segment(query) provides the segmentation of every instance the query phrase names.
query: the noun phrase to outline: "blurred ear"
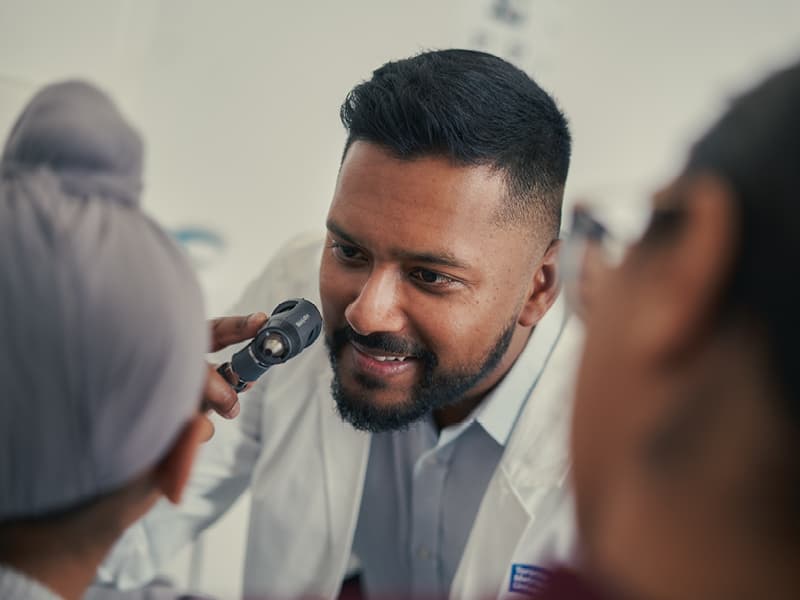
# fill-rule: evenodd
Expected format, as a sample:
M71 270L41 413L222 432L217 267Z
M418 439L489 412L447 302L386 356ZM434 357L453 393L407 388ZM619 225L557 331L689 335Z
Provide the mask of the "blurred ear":
M679 229L668 239L649 245L646 240L636 251L641 257L640 264L632 268L627 275L641 279L632 286L637 293L630 324L638 352L660 361L682 356L693 345L699 341L712 325L719 300L730 273L737 244L737 213L732 190L726 183L714 175L705 174L692 177L684 183L683 194L685 198L685 216Z
M172 447L156 468L155 473L156 484L162 493L173 503L179 503L184 489L189 477L194 460L200 443L205 440L208 434L205 415L197 414L183 429Z
M524 327L530 327L539 322L556 299L559 291L560 275L558 267L559 255L561 244L561 240L554 240L548 248L539 266L533 275L527 298L524 304L518 320L519 324Z

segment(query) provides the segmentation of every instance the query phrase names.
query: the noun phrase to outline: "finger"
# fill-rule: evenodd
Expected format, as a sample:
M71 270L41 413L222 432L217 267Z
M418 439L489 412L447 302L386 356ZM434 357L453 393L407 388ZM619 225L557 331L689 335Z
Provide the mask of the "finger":
M203 401L203 410L212 410L225 418L230 419L234 418L239 414L240 408L237 394L231 387L229 383L218 373L213 365L208 365L208 373L204 390Z
M214 434L215 430L213 422L206 416L203 414L200 424L198 436L199 436L201 442L206 442L212 438Z
M261 311L245 316L222 317L210 321L211 331L211 351L214 352L232 344L246 340L255 336L258 331L267 321L267 315Z

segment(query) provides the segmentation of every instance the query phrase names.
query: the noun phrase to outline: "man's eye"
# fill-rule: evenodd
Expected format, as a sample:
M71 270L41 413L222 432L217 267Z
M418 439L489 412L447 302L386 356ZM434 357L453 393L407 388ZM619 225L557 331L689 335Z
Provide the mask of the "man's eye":
M334 242L330 245L335 256L340 259L346 261L355 261L363 259L362 253L357 247Z
M439 287L445 287L457 283L456 280L446 275L426 269L416 269L410 273L410 276L420 282L427 285Z

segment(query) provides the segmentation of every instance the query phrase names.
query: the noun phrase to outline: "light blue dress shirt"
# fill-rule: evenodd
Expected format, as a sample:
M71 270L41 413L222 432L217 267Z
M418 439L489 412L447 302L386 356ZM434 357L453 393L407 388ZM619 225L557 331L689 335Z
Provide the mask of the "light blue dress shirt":
M541 331L535 330L522 353L505 377L467 419L438 433L431 417L416 423L406 430L375 434L372 438L361 507L352 549L360 565L362 586L368 597L381 598L410 596L427 597L443 597L448 594L481 501L517 419L560 333L559 327Z

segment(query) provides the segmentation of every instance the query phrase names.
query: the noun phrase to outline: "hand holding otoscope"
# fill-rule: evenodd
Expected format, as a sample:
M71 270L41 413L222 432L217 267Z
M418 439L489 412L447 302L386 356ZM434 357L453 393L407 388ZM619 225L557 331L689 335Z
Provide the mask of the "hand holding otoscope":
M307 300L301 298L284 301L275 308L270 317L248 346L235 353L230 361L219 366L217 370L233 388L237 392L242 391L248 384L253 382L274 365L283 363L297 355L315 341L321 332L322 318L316 306Z
M282 363L297 355L314 342L321 332L322 318L314 304L305 299L297 298L280 303L268 318L262 313L255 313L247 317L223 317L212 321L212 351L220 350L230 345L253 338L249 344L234 354L230 361L215 368L210 365L208 378L204 392L203 406L205 410L213 410L225 418L235 418L239 412L238 393L274 365ZM211 431L205 436L210 437Z

